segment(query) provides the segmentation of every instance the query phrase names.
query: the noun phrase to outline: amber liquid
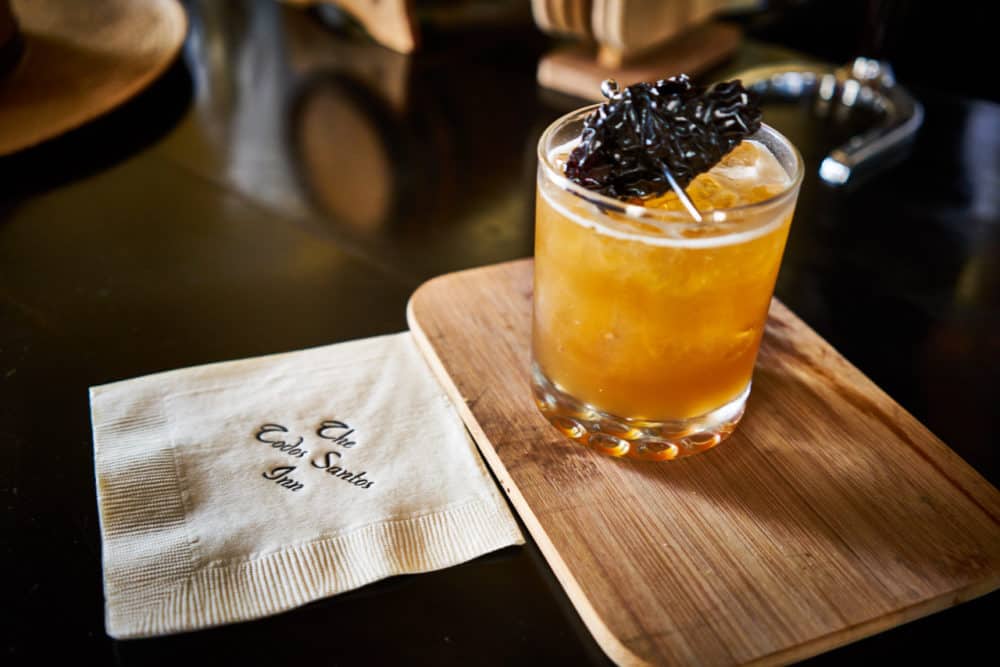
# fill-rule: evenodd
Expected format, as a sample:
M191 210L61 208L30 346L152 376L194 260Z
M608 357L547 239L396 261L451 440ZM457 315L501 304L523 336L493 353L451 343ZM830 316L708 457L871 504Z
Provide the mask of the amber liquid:
M725 225L714 225L709 211L763 201L790 187L788 176L765 147L746 141L710 173L700 176L686 189L707 221L698 226L683 223L681 232L660 233L658 226L631 217L606 213L566 191L540 185L537 199L533 349L535 361L547 377L563 391L607 413L633 419L668 421L701 416L739 397L748 388L792 216L794 196L780 206L745 214L759 218L742 220L728 212ZM675 195L670 194L640 205L680 211ZM612 217L610 228L592 224L595 216Z

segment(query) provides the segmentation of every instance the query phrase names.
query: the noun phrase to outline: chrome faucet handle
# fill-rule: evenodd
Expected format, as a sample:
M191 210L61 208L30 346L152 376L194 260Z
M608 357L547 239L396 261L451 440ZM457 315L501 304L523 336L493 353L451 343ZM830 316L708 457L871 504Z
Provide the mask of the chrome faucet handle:
M847 108L863 107L873 112L878 119L871 128L851 138L844 144L832 150L821 162L819 173L821 180L833 186L844 185L859 172L877 169L894 150L912 139L923 122L924 113L922 105L904 88L897 83L890 63L869 58L860 57L840 68L800 63L755 68L737 74L747 88L764 98L791 100L814 97L817 108L826 110L835 105Z
M845 144L832 150L821 163L819 173L824 181L834 186L845 184L857 170L877 166L879 162L894 149L912 139L923 122L924 113L922 105L904 88L896 83L890 63L858 56L850 65L840 69L835 74L837 81L835 88L839 93L838 103L850 107L859 103L874 108L879 114L880 120L874 127L852 138Z

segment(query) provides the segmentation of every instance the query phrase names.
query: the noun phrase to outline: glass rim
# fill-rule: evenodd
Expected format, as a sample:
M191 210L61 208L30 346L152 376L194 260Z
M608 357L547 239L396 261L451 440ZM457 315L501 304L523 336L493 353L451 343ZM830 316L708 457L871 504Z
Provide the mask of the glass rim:
M570 180L551 160L547 147L555 133L570 123L582 119L599 107L601 103L595 103L565 114L551 123L542 134L537 145L538 160L548 179L565 191L598 207L603 218L610 211L641 220L648 219L675 226L679 229L686 227L697 228L708 223L722 223L737 215L741 216L772 208L776 208L795 198L804 177L804 161L798 148L786 137L771 126L763 123L758 131L773 135L788 147L794 159L794 172L787 187L780 192L766 199L753 203L707 211L703 222L694 221L685 210L674 210L647 208L622 201L586 188ZM657 234L632 231L628 234L652 239L659 238ZM713 238L717 239L746 230L726 230Z

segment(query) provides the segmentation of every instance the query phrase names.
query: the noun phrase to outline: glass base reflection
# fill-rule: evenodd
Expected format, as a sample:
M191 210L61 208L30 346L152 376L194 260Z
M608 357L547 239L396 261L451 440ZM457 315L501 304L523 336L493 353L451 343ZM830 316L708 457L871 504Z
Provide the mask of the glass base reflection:
M669 461L699 453L716 446L731 434L742 417L750 391L750 384L733 400L714 410L693 418L666 421L644 420L620 417L600 410L577 399L563 390L546 376L536 363L532 366L532 384L536 405L549 422L568 438L606 455L648 461Z

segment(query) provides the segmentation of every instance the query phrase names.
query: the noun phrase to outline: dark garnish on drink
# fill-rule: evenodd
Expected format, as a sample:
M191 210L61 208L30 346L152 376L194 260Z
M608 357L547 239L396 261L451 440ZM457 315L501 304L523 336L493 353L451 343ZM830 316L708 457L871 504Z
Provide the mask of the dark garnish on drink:
M739 80L719 83L708 89L694 86L685 74L673 78L629 86L620 92L615 85L602 85L602 91L608 99L586 119L578 146L572 151L566 166L566 176L586 188L609 196L627 199L662 194L671 189L667 174L671 174L683 189L699 174L708 171L739 143L760 129L761 113L756 97L744 88Z

